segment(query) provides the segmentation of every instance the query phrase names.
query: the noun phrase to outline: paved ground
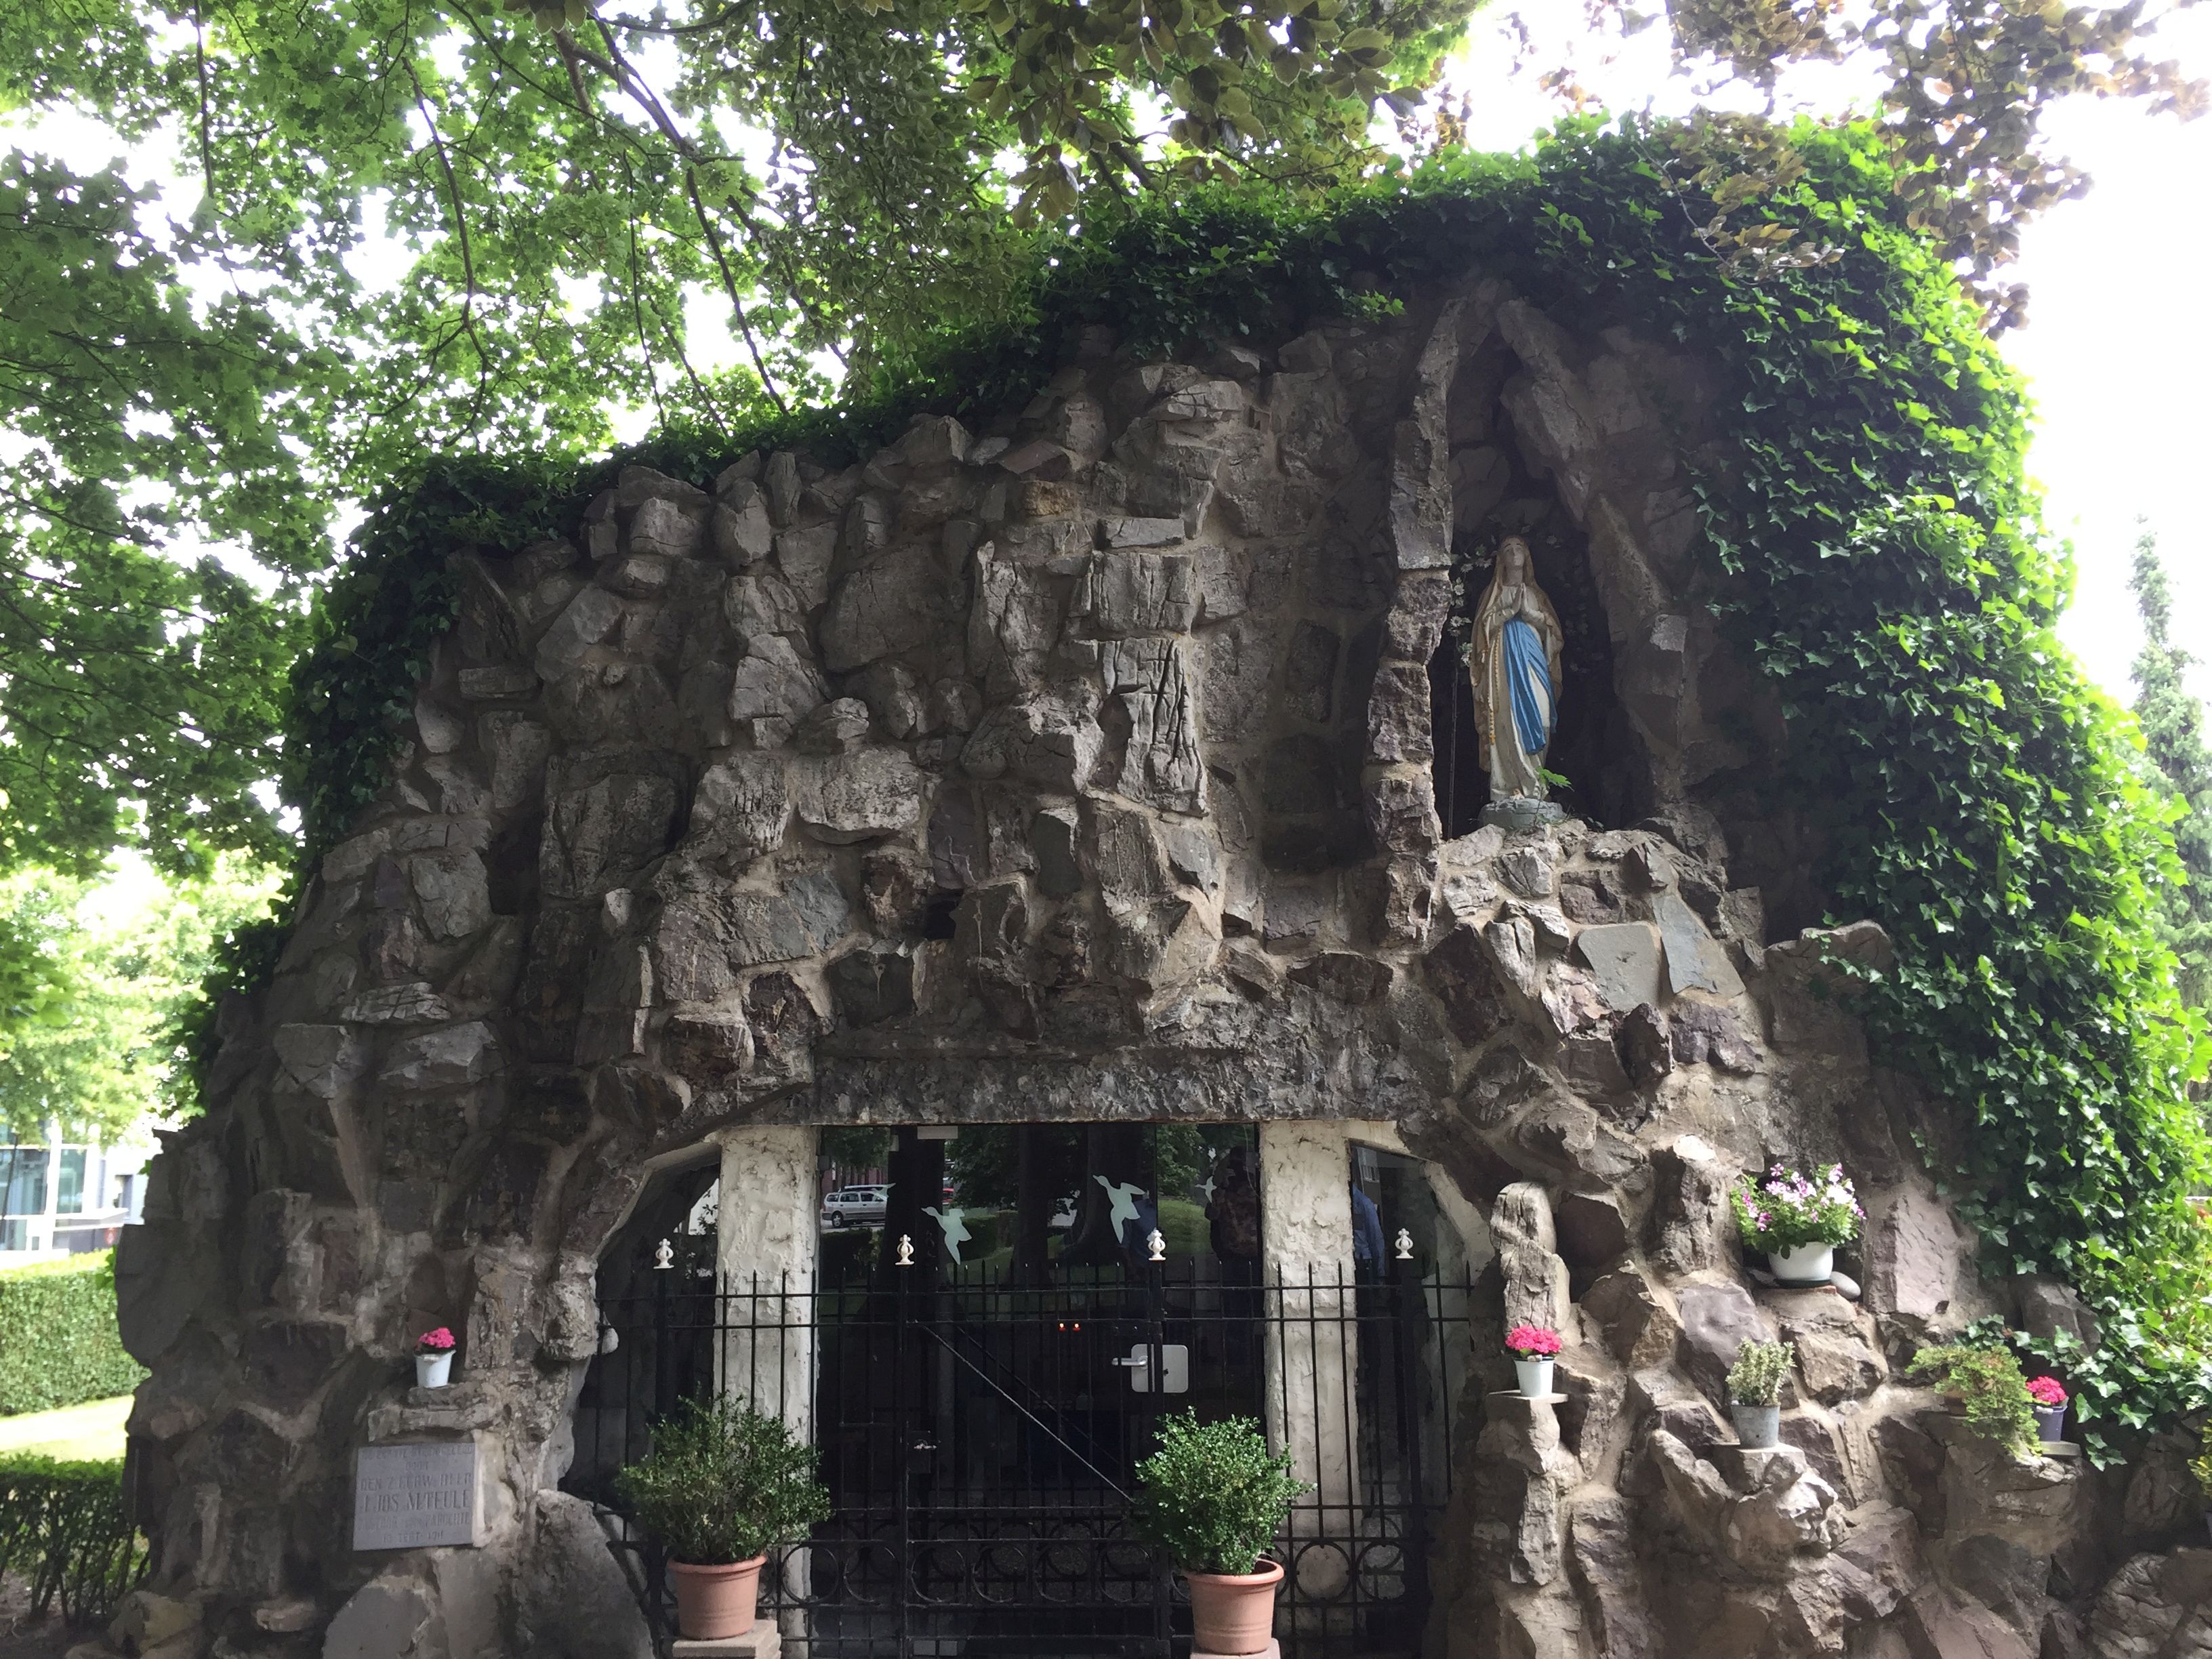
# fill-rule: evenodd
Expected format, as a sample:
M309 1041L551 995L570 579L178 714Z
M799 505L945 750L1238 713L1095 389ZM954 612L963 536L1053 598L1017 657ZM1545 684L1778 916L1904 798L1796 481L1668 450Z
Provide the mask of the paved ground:
M47 1412L0 1418L0 1454L25 1450L63 1461L100 1461L121 1457L125 1449L125 1425L131 1404L131 1395L123 1396Z

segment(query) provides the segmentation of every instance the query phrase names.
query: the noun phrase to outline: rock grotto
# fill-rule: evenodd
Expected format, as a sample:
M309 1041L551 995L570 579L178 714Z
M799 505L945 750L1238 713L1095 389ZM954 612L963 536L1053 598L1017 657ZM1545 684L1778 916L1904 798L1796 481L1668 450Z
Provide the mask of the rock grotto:
M1476 1282L1449 1511L1431 1540L1430 1655L2135 1658L2212 1651L2212 1551L2181 1549L2198 1508L2171 1445L2122 1470L1994 1453L1899 1372L1914 1347L1988 1313L2096 1338L2080 1303L2049 1280L1990 1282L1914 1147L1955 1133L1942 1106L1869 1052L1833 964L1881 965L1889 942L1871 921L1823 930L1806 823L1761 787L1786 737L1781 710L1715 625L1686 468L1710 447L1714 378L1697 359L1598 319L1581 329L1480 278L1413 295L1400 315L1151 361L1084 330L1042 393L985 423L918 417L895 444L839 471L790 452L752 455L697 485L635 467L589 507L578 537L466 562L461 612L424 678L388 786L319 861L270 984L224 1005L207 1115L169 1137L117 1266L125 1340L151 1371L131 1419L130 1490L155 1554L108 1643L131 1654L644 1659L653 1644L624 1565L590 1505L564 1492L603 1261L665 1173L721 1160L723 1259L802 1260L819 1126L1108 1121L1373 1124L1437 1170ZM1583 815L1518 834L1478 823L1472 751L1455 724L1455 566L1509 531L1528 537L1568 634L1557 766ZM1845 1164L1870 1211L1844 1289L1779 1290L1742 1258L1726 1200L1735 1176L1772 1158ZM446 1442L477 1450L473 1537L444 1547L356 1551L350 1530L358 1449ZM1721 1375L1746 1335L1796 1343L1780 1449L1746 1452L1728 1429ZM1559 1402L1510 1399L1502 1328L1525 1318L1563 1333ZM412 1388L412 1340L443 1323L462 1341L454 1388Z

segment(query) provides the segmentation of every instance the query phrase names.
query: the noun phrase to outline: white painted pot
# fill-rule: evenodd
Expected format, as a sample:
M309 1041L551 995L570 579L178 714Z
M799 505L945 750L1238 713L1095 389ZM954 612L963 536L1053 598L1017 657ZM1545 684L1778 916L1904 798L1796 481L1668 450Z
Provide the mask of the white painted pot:
M1553 1394L1553 1358L1518 1358L1515 1361L1521 1394L1531 1398L1547 1397Z
M417 1386L424 1388L441 1388L448 1385L453 1355L451 1350L438 1353L417 1353L415 1358Z
M1830 1244L1806 1244L1787 1252L1771 1252L1768 1258L1771 1272L1778 1279L1798 1282L1826 1282L1833 1271L1834 1247Z

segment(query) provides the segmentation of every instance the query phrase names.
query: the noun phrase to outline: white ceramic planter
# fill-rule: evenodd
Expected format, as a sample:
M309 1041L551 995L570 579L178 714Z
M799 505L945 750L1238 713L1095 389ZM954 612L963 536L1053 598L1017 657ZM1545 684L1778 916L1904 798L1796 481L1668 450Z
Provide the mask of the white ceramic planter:
M1797 1283L1826 1283L1833 1271L1834 1247L1830 1244L1806 1244L1787 1252L1771 1252L1768 1258L1771 1270L1778 1279Z
M1553 1393L1553 1358L1518 1358L1515 1361L1521 1394L1530 1398L1547 1397Z
M449 1384L453 1353L450 1350L439 1353L417 1353L415 1358L417 1386L424 1388L442 1388Z

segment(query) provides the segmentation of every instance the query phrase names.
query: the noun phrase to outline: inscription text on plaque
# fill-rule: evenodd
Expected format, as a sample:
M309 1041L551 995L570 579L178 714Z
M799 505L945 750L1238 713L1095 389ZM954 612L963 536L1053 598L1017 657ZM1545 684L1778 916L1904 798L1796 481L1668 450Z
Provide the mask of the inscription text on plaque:
M356 1450L353 1547L357 1551L472 1544L476 1542L477 1449L473 1441L361 1447Z

